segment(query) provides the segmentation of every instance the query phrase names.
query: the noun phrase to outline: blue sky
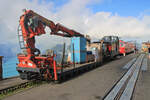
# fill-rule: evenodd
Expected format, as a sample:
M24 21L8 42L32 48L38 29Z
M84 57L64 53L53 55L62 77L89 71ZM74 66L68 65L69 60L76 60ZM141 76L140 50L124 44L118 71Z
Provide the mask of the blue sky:
M121 16L132 16L136 17L142 15L140 14L144 15L142 14L150 15L150 0L103 0L99 2L98 2L95 4L90 4L86 6L91 9L93 13L99 12L102 11L107 12L111 12L112 14L116 14L116 13ZM45 0L48 2L53 2L56 7L62 6L70 0Z
M104 1L98 4L89 6L94 12L100 11L111 12L114 14L116 13L120 15L121 16L138 16L142 13L144 13L148 14L148 11L150 14L150 1L148 0L104 0Z
M68 2L70 0L46 0L47 2L51 1L54 2L55 6L61 6Z

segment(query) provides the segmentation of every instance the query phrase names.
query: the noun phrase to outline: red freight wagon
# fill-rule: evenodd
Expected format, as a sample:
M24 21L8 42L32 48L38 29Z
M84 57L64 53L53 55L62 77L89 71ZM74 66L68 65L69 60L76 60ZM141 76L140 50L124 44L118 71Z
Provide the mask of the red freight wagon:
M120 45L119 50L120 54L123 54L125 57L126 54L134 52L135 48L135 45L134 44L130 42L126 42L121 40L119 40L119 47Z
M125 52L125 42L121 40L119 40L119 53L124 55L124 57L126 53Z
M135 48L135 47L134 43L128 42L126 42L126 50L127 48L126 53L129 53L134 52Z

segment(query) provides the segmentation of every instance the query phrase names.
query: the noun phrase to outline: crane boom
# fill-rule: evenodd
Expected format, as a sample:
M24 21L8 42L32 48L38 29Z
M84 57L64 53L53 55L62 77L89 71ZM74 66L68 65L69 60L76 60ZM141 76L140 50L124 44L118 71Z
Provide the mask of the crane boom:
M80 37L84 37L84 35L80 34L80 33L68 28L67 28L64 26L58 23L56 24L52 21L45 18L36 13L31 10L26 10L28 11L25 11L23 15L20 18L20 24L22 32L23 38L25 43L25 47L27 50L28 55L30 55L29 59L36 50L37 52L37 49L35 47L35 38L33 37L38 36L44 34L45 34L45 28L46 26L50 28L51 29L51 33L49 34L54 35L56 35L66 37L74 37L72 36Z
M45 33L44 29L45 27L43 26L46 26L50 28L51 30L51 34L54 35L58 35L66 37L70 37L77 36L83 37L85 36L80 33L66 27L58 23L56 24L52 21L45 18L36 13L31 10L27 10L27 12L26 10L22 16L21 17L20 22L21 26L23 23L24 28L23 26L22 29L25 28L28 32L28 33L32 34L31 37L37 35L43 34ZM59 33L59 32L63 32L64 33ZM40 33L41 32L43 33Z
M18 55L19 64L18 65L17 69L20 74L20 75L25 74L27 78L28 76L28 74L34 74L29 76L37 75L35 74L39 73L44 76L46 75L50 80L53 76L54 77L56 81L57 79L56 69L57 71L56 62L54 59L54 56L56 55L49 56L51 55L45 56L40 55L40 50L35 47L35 36L38 36L46 33L45 31L45 27L47 27L51 29L50 35L56 35L64 37L85 37L82 34L66 27L58 23L56 24L52 21L47 19L40 15L36 13L31 10L24 10L24 13L20 18L19 24L21 28L21 31L19 31L18 34L19 38L21 35L23 40L18 42L21 43L23 42L24 46L23 48L26 50L26 54L24 54ZM20 32L22 33L20 34L19 32ZM26 73L27 71L28 73Z

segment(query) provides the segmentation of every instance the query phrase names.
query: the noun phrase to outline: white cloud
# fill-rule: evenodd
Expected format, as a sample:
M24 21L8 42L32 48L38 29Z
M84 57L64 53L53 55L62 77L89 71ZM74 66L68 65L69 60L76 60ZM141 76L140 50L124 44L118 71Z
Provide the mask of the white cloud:
M0 32L1 36L0 39L0 43L4 42L8 43L10 42L15 44L18 45L17 34L17 28L19 21L19 17L20 17L22 13L22 9L26 8L27 9L31 9L36 12L49 19L54 21L56 23L61 23L69 28L71 28L81 33L88 34L92 37L95 38L100 38L105 35L118 35L121 37L131 37L135 38L147 39L147 37L150 37L149 32L150 34L150 16L142 15L143 16L139 15L141 17L130 17L132 16L127 17L123 17L116 14L114 15L110 12L101 12L93 13L91 9L87 8L87 5L92 4L103 1L101 0L71 0L67 3L60 7L55 7L52 1L48 3L43 0L41 4L39 4L37 0L30 1L26 0L1 0L0 3L0 14L1 12L0 19ZM44 44L40 46L43 48L48 48L53 46L57 44L57 43L61 43L66 40L59 37L51 36L50 37L49 34L41 36L40 41L38 41L38 44ZM56 9L56 12L54 12L54 9Z

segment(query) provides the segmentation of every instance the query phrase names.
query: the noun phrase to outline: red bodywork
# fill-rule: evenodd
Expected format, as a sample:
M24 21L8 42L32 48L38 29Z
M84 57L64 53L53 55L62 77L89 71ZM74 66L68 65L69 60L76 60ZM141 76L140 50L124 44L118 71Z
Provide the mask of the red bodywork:
M135 47L134 43L122 41L123 40L119 40L119 50L120 54L125 54L129 53L134 52L135 48Z
M26 73L32 72L32 70L29 71L28 69L38 69L45 71L41 73L44 75L46 75L46 77L52 78L53 75L54 80L57 80L57 69L59 69L61 68L56 66L56 61L54 60L55 56L56 55L51 55L45 56L39 55L41 54L36 55L35 52L39 51L38 50L35 46L35 36L39 36L40 35L45 34L45 28L46 26L50 28L51 30L51 35L57 35L65 37L69 37L78 36L83 37L83 35L71 29L69 29L60 24L56 24L52 21L45 18L39 15L31 10L28 10L24 12L24 13L20 18L19 25L20 23L22 34L23 40L25 48L25 50L27 54L22 54L18 55L19 64L18 65L18 69L19 73L25 72ZM27 69L22 69L25 68Z
M125 42L121 40L119 40L119 50L120 54L124 54L125 52Z

